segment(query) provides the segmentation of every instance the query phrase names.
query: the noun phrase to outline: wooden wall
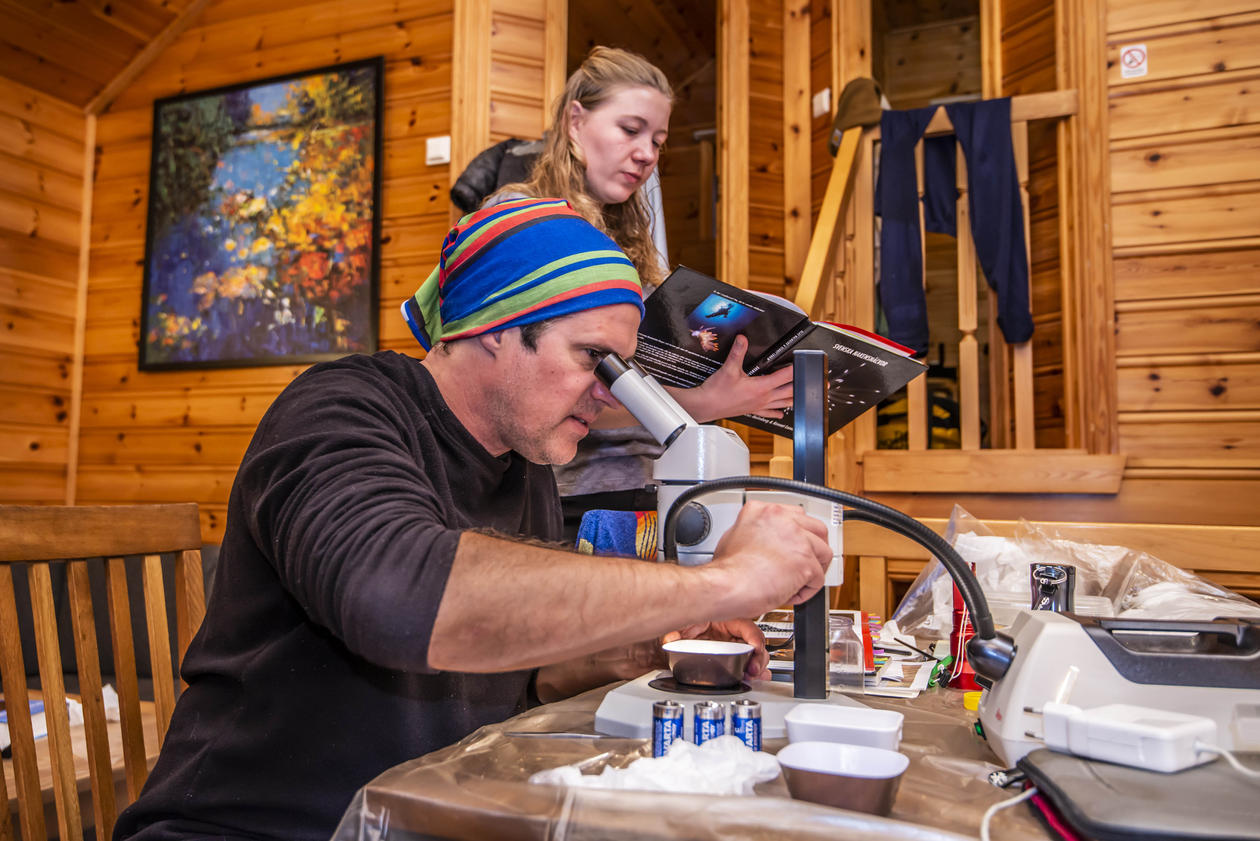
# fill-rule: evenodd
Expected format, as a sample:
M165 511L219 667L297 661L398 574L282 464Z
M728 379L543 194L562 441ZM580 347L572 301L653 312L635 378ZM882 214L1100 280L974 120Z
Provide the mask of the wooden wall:
M1260 1L1221 0L1190 4L1167 0L1109 0L1107 25L1110 161L1115 288L1116 353L1120 449L1128 454L1127 478L1146 483L1163 482L1182 501L1201 500L1204 485L1219 488L1200 504L1219 510L1230 522L1255 524L1260 506L1260 248L1260 48ZM1145 45L1150 69L1145 77L1123 78L1120 53L1133 45Z
M152 107L155 98L379 55L385 55L385 96L380 317L381 348L413 353L419 350L396 312L400 300L412 294L434 264L448 224L448 166L425 166L425 138L451 132L451 71L453 8L449 0L326 0L322 2L217 0L99 118L91 238L78 499L81 504L140 502L196 501L201 505L204 540L219 542L228 495L239 462L256 424L276 394L302 369L295 366L177 372L138 372L137 363Z
M981 89L979 27L978 16L972 16L889 30L882 38L882 64L877 69L884 94L895 109L923 107L935 99L979 93Z
M549 91L544 67L547 45L547 28L545 24L547 0L492 0L490 40L490 139L492 143L511 137L524 138L539 138L549 122L552 95L560 91Z
M85 117L79 109L0 77L0 502L58 504L66 502L77 294L84 162Z

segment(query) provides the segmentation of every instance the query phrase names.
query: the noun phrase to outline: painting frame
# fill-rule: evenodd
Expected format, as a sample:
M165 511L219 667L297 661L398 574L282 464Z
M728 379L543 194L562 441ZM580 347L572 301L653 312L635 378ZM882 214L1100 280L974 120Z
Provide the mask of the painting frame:
M138 358L141 372L308 364L378 350L379 334L384 58L379 56L157 99L154 103Z

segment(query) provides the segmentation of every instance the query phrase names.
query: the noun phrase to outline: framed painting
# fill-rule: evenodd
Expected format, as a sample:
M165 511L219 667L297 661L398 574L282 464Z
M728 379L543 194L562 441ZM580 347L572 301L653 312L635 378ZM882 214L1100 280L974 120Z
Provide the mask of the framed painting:
M145 254L139 368L147 370L273 365L312 362L376 349L379 311L380 182L383 60L377 58L155 101Z

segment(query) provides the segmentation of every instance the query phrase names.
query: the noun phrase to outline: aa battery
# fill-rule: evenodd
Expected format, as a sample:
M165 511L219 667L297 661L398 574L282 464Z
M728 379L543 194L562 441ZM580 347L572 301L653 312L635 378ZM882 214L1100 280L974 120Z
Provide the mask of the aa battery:
M725 726L726 712L725 708L721 703L713 701L701 701L694 705L694 743L700 745L709 740L725 734Z
M731 703L731 724L732 734L736 736L753 751L761 751L762 733L762 713L760 703L747 699L739 699Z
M673 742L682 739L683 733L684 707L678 702L670 700L653 702L653 757L659 757L664 756Z

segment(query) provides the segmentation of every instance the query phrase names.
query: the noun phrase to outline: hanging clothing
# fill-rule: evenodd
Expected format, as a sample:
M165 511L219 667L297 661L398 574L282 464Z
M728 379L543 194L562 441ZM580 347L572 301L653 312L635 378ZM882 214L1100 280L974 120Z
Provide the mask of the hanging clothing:
M998 324L1007 342L1018 343L1030 339L1034 328L1029 307L1028 266L1022 206L1010 132L1010 101L1006 98L945 105L967 165L972 236L982 271L998 302ZM889 338L913 348L920 357L926 352L929 341L926 303L922 283L923 270L914 150L938 106L904 111L885 111L882 116L880 174L876 189L876 211L881 217L879 298L887 320ZM952 155L943 153L954 145L948 138L945 145L925 146L924 176L927 228L950 233L955 226L951 207L956 196Z

